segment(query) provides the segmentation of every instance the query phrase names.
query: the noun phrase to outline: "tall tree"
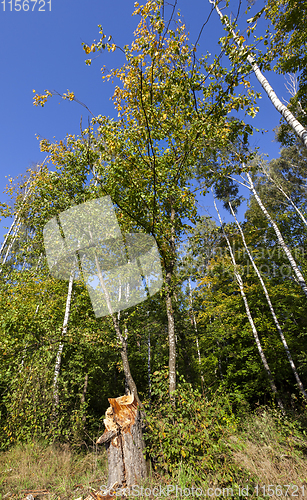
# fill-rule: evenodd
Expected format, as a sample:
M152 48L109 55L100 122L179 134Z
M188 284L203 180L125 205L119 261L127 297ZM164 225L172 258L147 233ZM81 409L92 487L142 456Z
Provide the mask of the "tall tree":
M267 288L256 264L247 246L243 231L239 223L230 201L229 202L230 210L235 220L240 232L242 239L244 247L255 271L261 284L273 318L275 324L279 334L288 358L291 368L293 372L299 388L302 394L307 402L307 395L295 365L282 329L278 320L270 298Z
M277 388L265 355L259 338L258 332L251 314L250 309L244 289L243 281L241 276L237 269L237 265L233 251L228 237L223 228L223 233L227 243L231 258L234 268L234 274L239 287L246 311L247 316L250 324L257 347L264 368L269 381L270 386L273 393L276 398L277 403L280 409L283 411L284 407L282 402L278 394ZM215 199L214 200L214 205L216 209L221 226L223 227L222 219L218 210Z
M164 271L164 292L168 323L169 361L169 389L171 394L176 389L176 355L173 295L175 286L176 248L186 226L185 219L194 221L197 213L190 182L194 174L194 165L212 155L215 148L224 146L230 137L248 134L245 125L238 120L228 121L227 116L231 110L240 106L245 99L241 94L236 95L223 85L223 76L226 71L221 67L218 56L211 68L205 57L198 61L194 58L195 48L189 44L183 23L179 18L173 31L161 16L161 1L151 1L142 6L137 5L134 14L141 18L131 45L123 48L126 61L122 67L112 70L104 79L119 78L119 85L115 89L113 98L119 120L114 121L100 115L92 120L92 124L76 139L68 138L67 145L50 144L43 140L42 149L49 153L65 174L86 176L90 173L92 177L90 188L92 196L109 194L117 208L121 227L127 231L142 231L153 235L157 242ZM106 37L100 27L101 40L90 45L83 45L87 55L105 49L115 51L117 46L106 41ZM43 104L51 93L35 97L35 104ZM203 87L205 72L211 75L210 81Z
M278 0L275 2L268 0L265 10L266 17L271 21L273 28L270 43L270 61L275 62L274 70L282 74L289 74L288 87L291 97L288 107L303 125L307 126L307 102L306 98L307 82L307 58L306 54L307 40L307 30L306 26L307 14L307 2L304 0L297 2L293 0ZM284 144L295 144L296 140L292 128L282 122L277 132L277 138Z
M208 0L214 7L229 35L222 40L223 47L229 58L232 66L235 67L241 61L241 67L239 73L240 77L248 75L251 68L260 84L268 96L276 110L280 113L292 131L301 142L307 147L307 131L304 125L300 122L286 105L281 101L258 65L255 57L251 52L251 47L243 45L245 40L236 30L237 27L232 23L227 15L222 13L218 6L217 0ZM271 53L269 58L258 55L259 63L267 62L271 57ZM264 9L248 21L255 22L265 9ZM275 11L276 5L280 7L284 2L282 1L275 3ZM297 44L300 52L303 48L303 45ZM233 46L229 43L232 38L234 42ZM267 12L271 9L268 5ZM296 26L293 24L292 29ZM250 31L254 31L255 27ZM295 12L298 13L299 9Z

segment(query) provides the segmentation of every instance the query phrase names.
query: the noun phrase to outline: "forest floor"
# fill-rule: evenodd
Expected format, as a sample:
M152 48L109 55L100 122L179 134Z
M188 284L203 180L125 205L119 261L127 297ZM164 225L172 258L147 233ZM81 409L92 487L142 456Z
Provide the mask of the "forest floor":
M183 466L173 477L154 473L143 486L143 490L139 487L129 498L142 498L146 499L161 498L228 498L238 499L243 498L272 499L289 498L302 500L307 497L307 438L304 431L287 420L273 418L270 412L262 411L244 419L237 432L229 436L228 443L233 463L238 465L238 470L244 471L241 478L251 477L250 481L240 485L240 474L233 479L233 484L226 487L219 486L218 472L209 473L207 482L195 486L193 490ZM35 442L28 444L17 445L8 451L0 453L0 500L73 500L98 499L102 489L107 483L107 465L106 454L101 448L81 454L75 452L67 445L57 446ZM202 488L202 493L195 487Z

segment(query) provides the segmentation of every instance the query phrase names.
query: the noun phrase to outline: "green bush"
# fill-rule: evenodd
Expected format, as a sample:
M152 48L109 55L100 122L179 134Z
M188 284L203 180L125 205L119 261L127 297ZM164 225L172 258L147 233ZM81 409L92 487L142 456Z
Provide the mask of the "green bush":
M207 480L209 476L215 476L221 484L232 484L241 474L238 466L233 463L231 457L231 448L228 439L237 430L237 422L226 395L219 391L212 395L204 395L187 383L181 375L175 394L175 405L171 402L168 393L168 374L166 370L153 373L153 402L147 408L147 430L145 436L147 444L146 450L154 465L156 471L165 472L175 476L182 468L189 472L190 480L197 483Z

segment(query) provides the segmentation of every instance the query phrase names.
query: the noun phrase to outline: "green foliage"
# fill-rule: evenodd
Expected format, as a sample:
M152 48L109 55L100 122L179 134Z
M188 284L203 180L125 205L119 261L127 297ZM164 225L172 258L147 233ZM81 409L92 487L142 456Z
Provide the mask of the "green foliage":
M153 398L150 408L147 404L147 428L145 436L147 443L147 452L153 461L155 469L175 475L181 467L193 472L192 480L197 483L203 481L211 474L217 475L221 484L231 484L236 467L232 468L227 441L230 434L236 431L237 422L226 394L221 391L205 396L184 381L184 377L180 375L176 395L176 407L172 404L167 393L167 378L168 374L166 370L154 372L153 388L152 392Z
M259 65L268 68L273 52L262 53L256 47L261 37L247 47L234 22L219 43L231 63L224 67L220 56L196 56L197 48L191 44L180 15L168 30L158 1L135 7L140 20L132 44L123 48L124 64L103 77L117 80L113 100L118 116L115 120L99 114L78 136L68 135L64 142L41 141L41 149L47 153L53 172L45 165L31 173L31 190L25 199L26 182L8 186L14 207L1 203L1 216L18 215L20 223L18 235L8 237L9 256L0 276L0 448L9 448L14 444L42 438L49 442L68 442L80 448L103 431L103 414L108 404L107 399L124 393L124 377L118 342L109 318L95 319L85 285L75 280L67 334L61 337L68 283L54 280L47 269L42 234L45 223L63 211L97 197L110 194L122 232L139 231L153 235L158 244L164 276L164 287L160 293L121 314L120 321L127 337L130 366L141 398L152 397L147 410L147 451L157 469L175 475L184 469L188 477L195 482L205 481L211 473L222 485L244 477L231 460L229 439L237 430L237 416L263 404L274 404L237 285L222 230L208 217L200 217L197 210L195 179L202 180L202 192L214 185L216 196L226 204L231 200L236 208L241 200L237 184L226 176L242 172L241 160L254 156L248 151L248 139L253 127L232 115L239 110L255 116L257 94L250 86L247 55L251 52L257 55ZM306 303L291 273L283 274L287 262L277 243L275 234L252 197L242 225L249 247L262 274L302 380L307 379L307 338ZM302 271L306 273L306 229L292 205L277 188L278 183L302 212L306 213L305 187L306 155L302 149L293 146L282 151L280 158L265 166L257 157L251 167L258 192L277 222ZM249 263L235 224L228 223L224 228L232 241L250 309L280 395L289 407L302 410L296 385L259 282ZM302 2L302 18L296 1L268 1L266 10L277 30L275 39L279 55L286 49L284 63L279 59L280 70L305 70L305 18L306 2ZM181 374L173 406L167 396L167 372L160 369L168 363L168 321L165 305L166 291L171 291L176 341L177 370ZM64 344L59 381L59 408L54 408L53 386L55 360L60 343ZM101 41L83 47L87 54L106 49L113 53L117 46L106 41L100 26ZM299 96L291 103L299 111L304 80L301 76ZM189 235L185 256L180 255L182 242ZM188 278L198 286L193 290L184 289ZM36 98L34 102L44 104L51 92ZM232 28L240 36L240 48L233 41ZM63 98L75 100L74 92ZM251 20L255 24L262 11ZM247 31L254 32L256 24Z
M30 280L28 271L21 275L17 284L2 294L0 301L0 316L2 320L0 332L4 340L1 345L0 354L1 360L0 385L1 389L0 406L1 415L0 446L5 448L15 442L24 441L42 437L50 442L57 440L79 445L90 436L98 434L102 427L102 416L108 404L107 398L123 391L123 378L118 368L119 357L114 336L106 319L96 320L83 284L75 281L73 292L75 298L71 312L71 321L65 338L60 337L67 291L67 283L50 279ZM54 368L58 347L61 341L64 345L59 391L61 405L54 411L53 388ZM86 375L89 379L82 403ZM109 353L112 345L114 351ZM27 301L23 300L26 293Z
M191 240L190 246L195 255L193 259L204 270L194 293L194 308L198 318L199 341L202 354L202 362L201 366L206 386L217 387L223 386L229 395L233 394L238 402L234 405L238 409L241 397L253 407L256 403L265 404L271 400L270 391L247 317L244 305L234 275L233 267L227 249L218 228L212 227L205 220ZM285 336L302 380L306 379L306 362L304 354L306 350L306 323L305 318L306 302L293 278L290 266L282 250L277 242L275 233L268 224L255 200L251 198L243 227L247 244L262 275L277 315L281 319ZM253 269L242 243L237 227L229 223L224 228L231 240L238 268L243 279L245 292L253 319L257 329L264 352L283 399L299 408L300 404L293 376L260 283ZM277 222L295 258L303 270L306 269L305 242L306 228L291 205L261 170L255 178L257 190ZM301 169L288 165L286 151L280 161L276 160L266 167L303 211L305 201L302 192ZM217 242L220 234L219 246L212 249L209 260L203 249L215 237ZM303 168L303 162L295 164Z
M306 26L307 14L307 4L306 0L302 0L298 2L294 0L280 0L276 1L268 0L266 8L266 15L272 23L273 27L270 45L271 58L275 63L274 69L280 73L287 75L287 89L290 94L289 99L289 108L304 127L307 126L306 112L307 68L307 30ZM277 139L284 145L293 145L298 142L290 126L282 122L277 131Z

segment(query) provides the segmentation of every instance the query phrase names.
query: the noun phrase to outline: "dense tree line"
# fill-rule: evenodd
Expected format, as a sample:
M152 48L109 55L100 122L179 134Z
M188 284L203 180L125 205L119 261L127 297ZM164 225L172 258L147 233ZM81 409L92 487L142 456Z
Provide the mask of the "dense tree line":
M268 1L264 9L248 20L249 37L257 30L257 20L262 14L271 22L270 31L248 45L235 23L210 2L222 19L226 35L220 41L222 53L229 58L201 56L199 47L191 45L180 17L170 23L165 19L164 2L156 0L134 8L140 19L133 43L124 47L125 64L104 77L118 79L113 98L118 115L117 121L99 114L79 134L56 143L41 141L41 149L47 153L47 163L29 171L25 179L18 183L11 183L8 189L13 199L12 208L2 203L2 216L13 215L15 220L1 249L0 295L0 438L3 449L18 440L37 438L68 440L78 445L88 443L103 430L103 417L110 397L116 397L130 390L137 395L154 422L156 411L166 418L161 402L161 393L173 412L183 403L175 390L189 383L192 404L201 404L197 390L208 400L221 391L237 412L264 404L279 405L282 411L302 411L306 403L307 363L306 282L306 119L304 91L306 84L305 29L306 1L299 8L289 0ZM80 270L70 280L56 279L48 268L43 236L44 227L50 219L71 208L102 196L111 196L121 232L150 234L155 240L160 254L163 282L161 290L136 306L101 317L96 317ZM250 75L252 70L282 116L276 137L284 144L280 157L268 162L249 148L249 138L253 131L250 118L256 114L259 89L253 89ZM273 68L280 72L298 72L297 87L288 107L283 106L261 71ZM197 193L212 189L217 212L205 217L197 211ZM100 28L101 41L83 47L86 53L117 50ZM251 191L243 222L235 216L242 201L240 188L242 184ZM52 93L35 96L35 103L44 105ZM228 222L224 223L218 214L223 205L229 212ZM170 403L162 384L167 377ZM74 101L74 93L63 96Z

